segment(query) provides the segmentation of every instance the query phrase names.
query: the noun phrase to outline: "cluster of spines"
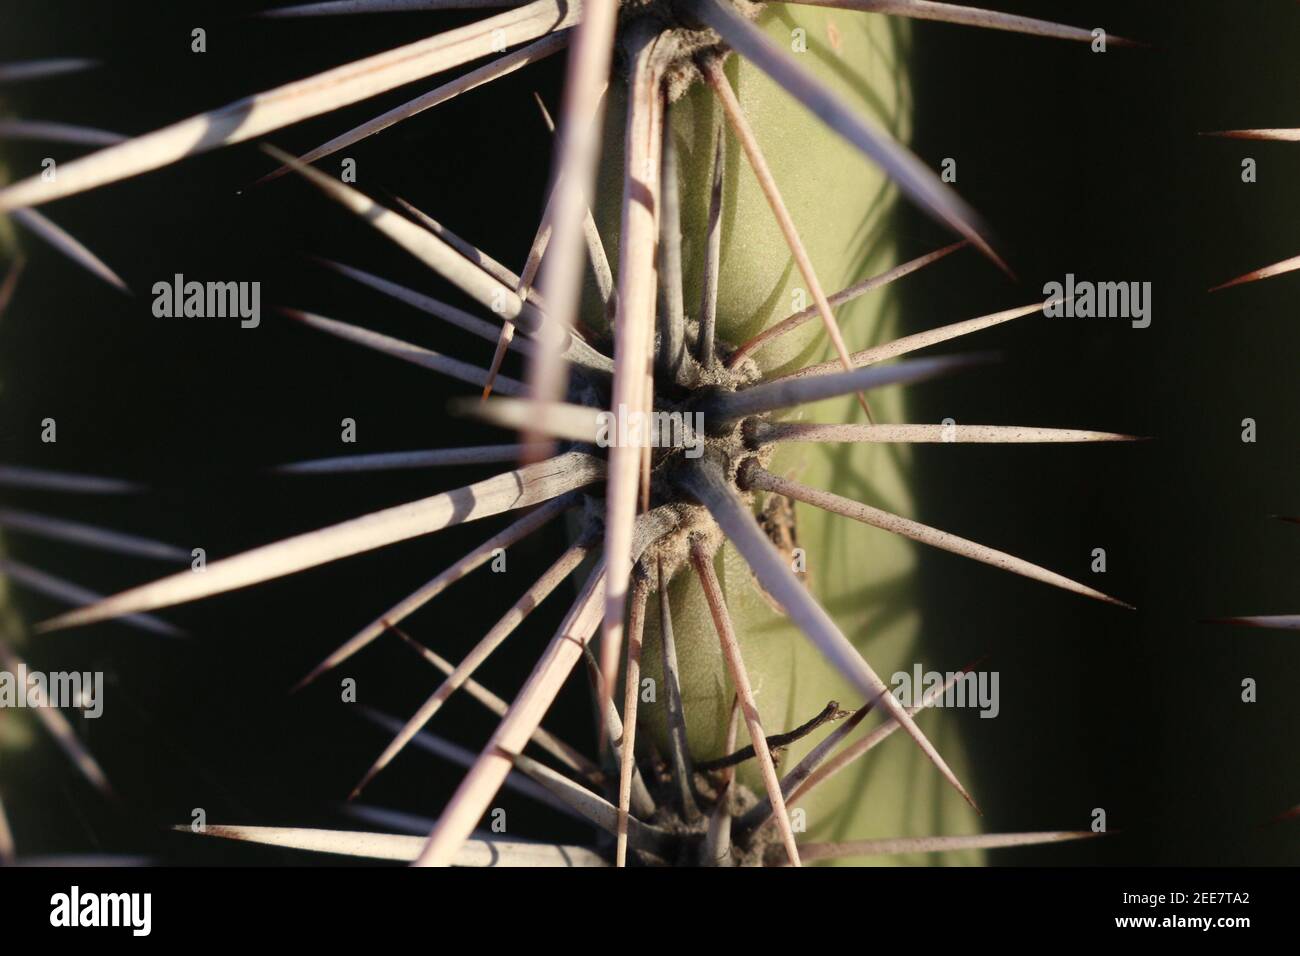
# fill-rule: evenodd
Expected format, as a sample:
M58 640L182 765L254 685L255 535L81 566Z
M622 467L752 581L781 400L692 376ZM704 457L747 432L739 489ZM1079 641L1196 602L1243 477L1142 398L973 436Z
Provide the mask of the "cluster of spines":
M635 694L628 694L622 728L608 722L601 739L620 753L617 807L523 755L525 744L539 741L541 717L598 629L602 651L593 682L617 722L611 696L626 635L628 667L635 674L650 582L662 568L638 568L638 557L676 526L672 509L650 507L648 449L615 446L604 462L580 445L553 456L555 441L582 442L594 409L563 403L570 368L605 379L615 407L654 408L654 381L642 371L652 356L670 359L683 348L680 287L670 288L665 313L656 315L655 255L678 254L661 219L672 207L671 149L665 149L662 26L633 20L621 37L631 67L619 274L614 283L584 199L592 189L618 14L617 0L535 0L492 17L244 100L129 141L95 130L28 123L19 133L110 145L100 153L65 165L55 181L34 178L0 191L0 211L10 212L96 274L121 284L91 253L29 207L161 166L203 149L242 141L483 56L489 43L527 44L296 159L277 152L285 170L295 169L502 319L500 327L345 265L334 269L497 343L488 369L321 316L284 309L304 324L512 398L524 439L519 445L393 454L286 466L286 470L328 472L520 458L522 466L484 481L285 540L101 600L82 594L74 610L41 626L43 630L134 615L262 581L459 523L520 508L535 509L445 571L340 648L304 680L338 664L502 547L578 503L590 484L605 481L604 556L516 700L508 706L472 680L473 670L594 547L585 539L569 548L403 728L368 778L420 729L449 693L462 687L501 713L502 722L419 852L421 863L456 863L483 810L512 770L531 768L549 790L614 835L618 863L652 825L633 816ZM875 162L921 207L964 237L961 242L833 295L826 295L716 55L697 63L761 186L815 304L724 356L715 337L718 209L712 211L697 357L702 364L735 363L804 322L820 317L839 360L710 397L710 417L744 423L759 446L786 441L947 441L954 436L919 425L801 426L767 422L767 413L838 395L863 394L872 388L921 380L966 364L970 359L921 359L873 369L875 363L1040 310L1039 302L849 354L834 318L834 306L901 277L969 243L1002 266L975 214L910 153L865 121L721 0L693 0L689 12ZM346 145L567 46L571 47L557 147L557 176L527 264L519 276L416 210L400 214L306 165ZM776 821L788 863L801 860L785 806L893 730L904 727L957 789L970 798L913 720L904 708L771 547L741 495L753 489L786 496L1094 598L1123 603L1015 557L767 472L755 457L742 464L737 488L732 464L710 455L672 477L682 495L704 509L750 566L757 580L862 695L864 706L783 779L778 776L706 546L692 541L688 567L701 580L767 791L751 827ZM1092 31L928 0L816 0L822 5L967 24L1088 42ZM603 355L582 336L575 321L584 244L615 324L613 356ZM892 841L803 849L807 857L1048 841L1078 835L1057 833ZM961 425L960 441L1111 441L1129 436L1053 429ZM350 0L271 12L291 16L467 5ZM830 760L831 748L873 707L886 713L877 732ZM87 490L80 478L9 470L0 475L30 486ZM731 832L722 799L711 812L706 859L717 860ZM501 356L512 346L526 355L526 382L499 375ZM56 519L30 515L20 531L53 533ZM689 753L671 757L683 794ZM90 528L100 546L116 547L123 536ZM513 406L499 401L484 412L507 420ZM659 578L660 614L668 614L665 582ZM552 755L577 753L548 737ZM680 265L662 270L669 283L680 282Z

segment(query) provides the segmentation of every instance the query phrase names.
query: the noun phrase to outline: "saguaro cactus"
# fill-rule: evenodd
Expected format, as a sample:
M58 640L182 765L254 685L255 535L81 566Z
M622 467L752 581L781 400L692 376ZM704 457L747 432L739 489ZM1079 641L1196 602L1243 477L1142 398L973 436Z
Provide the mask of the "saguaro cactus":
M460 688L501 714L501 722L424 841L377 835L209 826L218 835L436 864L481 862L484 837L473 833L511 770L522 771L610 835L582 851L497 844L505 859L628 863L768 863L958 850L1089 836L1089 831L981 835L962 778L961 748L942 712L915 719L943 689L916 699L890 692L889 676L925 660L923 616L912 593L913 542L943 549L1097 600L1123 602L1022 559L907 519L909 442L1080 442L1128 440L1115 433L994 425L908 424L900 387L978 364L972 357L910 354L1042 310L1039 300L900 338L897 307L886 286L965 246L1005 269L974 212L904 145L910 129L905 18L934 19L1092 44L1127 42L1100 32L927 0L852 0L764 5L734 0L532 2L182 121L0 189L0 207L103 275L103 263L31 208L244 140L491 55L489 62L297 158L275 151L281 173L298 173L481 304L492 323L340 263L342 274L496 343L490 367L431 351L320 314L284 309L298 323L439 372L482 391L468 412L521 431L520 444L308 464L300 472L518 460L518 467L478 482L247 551L76 608L41 626L45 631L149 612L279 577L462 523L530 509L354 636L303 679L305 685L357 652L494 554L563 514L571 516L572 544L458 666L422 649L448 676L361 781L364 787ZM519 275L409 205L398 211L310 164L361 138L567 46L567 83L557 128L553 185L532 250ZM595 559L566 618L511 704L474 682L474 668L587 559ZM539 728L564 680L589 667L603 751L594 761ZM897 193L954 232L952 243L900 264L889 214ZM270 11L277 16L331 15L438 5L355 1ZM652 414L681 427L676 439L652 448L643 424ZM523 754L531 741L567 769L564 775ZM509 351L524 356L522 380L500 372ZM965 661L931 663L960 682ZM873 752L896 729L910 739ZM609 423L633 422L630 440Z

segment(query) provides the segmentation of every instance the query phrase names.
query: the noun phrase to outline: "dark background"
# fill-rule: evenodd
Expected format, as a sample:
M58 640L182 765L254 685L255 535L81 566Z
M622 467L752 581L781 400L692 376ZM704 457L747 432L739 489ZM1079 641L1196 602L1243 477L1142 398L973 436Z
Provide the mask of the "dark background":
M1105 807L1113 839L993 855L996 863L1290 863L1300 854L1300 826L1266 822L1300 800L1292 679L1299 656L1292 635L1201 623L1214 615L1299 612L1300 531L1268 516L1297 513L1294 276L1208 296L1204 290L1232 275L1300 253L1300 147L1199 139L1202 129L1296 125L1300 9L1292 2L997 2L997 7L1150 40L1153 48L1092 54L1084 46L922 22L915 27L916 151L929 163L958 158L958 189L993 225L1021 281L1018 286L967 252L904 284L909 325L922 329L1029 301L1069 271L1083 279L1152 281L1155 320L1143 331L1117 320L1024 319L958 347L1003 351L996 369L915 389L913 419L1115 429L1154 437L1142 446L920 448L920 519L1090 581L1090 550L1105 547L1110 568L1098 586L1139 606L1137 613L1104 607L944 555L923 554L929 631L955 666L983 653L1001 674L1002 716L967 720L977 793L993 830L1074 828ZM358 452L483 443L483 429L444 415L445 398L464 392L427 373L275 320L270 304L297 305L487 361L489 347L321 271L303 253L327 255L458 302L454 291L293 178L246 190L271 164L248 143L48 206L45 211L116 268L138 296L126 299L38 244L0 335L0 461L141 479L154 489L142 498L100 499L6 492L6 502L223 554L476 479L482 470L284 479L264 475L264 465L339 453L339 419L358 420ZM81 730L124 798L117 808L93 794L47 741L0 766L0 785L22 852L132 851L185 862L302 860L300 856L206 843L162 831L203 806L209 821L339 825L337 806L385 738L339 702L336 679L289 699L283 691L340 641L491 532L487 525L458 529L164 614L195 635L172 643L113 624L36 638L23 649L34 668L108 670L111 707ZM464 21L472 14L409 14L313 21L246 21L234 14L264 4L43 2L0 3L0 60L79 55L104 59L101 70L5 88L12 114L136 133ZM401 194L509 265L521 263L540 212L551 146L529 94L557 103L562 56L455 100L346 151L358 161L359 186ZM264 326L254 335L233 322L153 320L149 287L178 271L188 278L261 280ZM503 607L494 577L480 572L410 620L410 630L455 660ZM398 641L384 638L344 667L367 704L405 716L427 695L435 676ZM107 594L162 574L167 568L11 535L14 556ZM372 785L368 801L432 816L461 775L428 755L409 752ZM507 697L562 610L555 601L489 662L482 681ZM267 137L285 148L307 148L413 94L409 88ZM492 724L472 701L455 700L433 729L473 746ZM581 841L583 830L510 796L511 829ZM81 154L81 148L19 143L4 148L11 175ZM559 528L510 549L511 572L541 571L562 545ZM576 681L547 726L585 745L590 721ZM904 256L934 248L944 234L906 209L898 222ZM20 592L29 620L49 616L58 606ZM1259 183L1240 182L1242 156L1259 160ZM190 54L190 29L208 29L208 53ZM39 442L43 417L58 420L58 444ZM1259 703L1240 702L1242 678L1259 681ZM1258 420L1258 443L1240 442L1242 418Z

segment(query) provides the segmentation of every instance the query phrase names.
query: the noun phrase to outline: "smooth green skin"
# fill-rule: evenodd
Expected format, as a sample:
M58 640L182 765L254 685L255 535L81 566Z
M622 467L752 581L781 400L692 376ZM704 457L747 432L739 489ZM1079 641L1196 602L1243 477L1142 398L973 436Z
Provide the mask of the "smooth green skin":
M888 222L896 194L875 166L806 111L755 67L732 56L726 68L827 294L890 267L897 260ZM893 673L920 661L927 669L951 671L961 662L929 660L920 641L921 619L914 592L915 553L911 544L882 531L799 504L795 521L813 592L888 684ZM903 732L899 732L804 802L808 841L979 832L978 818ZM903 142L910 133L908 78L898 65L907 48L907 29L892 18L817 8L771 7L758 21L770 37L789 51L794 28L806 29L807 51L795 59ZM852 709L862 702L804 636L758 592L743 559L727 544L715 561L767 733L783 732L808 720L833 699ZM805 285L736 139L727 137L718 335L735 344L812 302L794 297ZM669 586L691 749L698 758L718 756L722 749L733 693L707 604L694 574L680 573ZM777 452L771 470L902 514L911 513L906 446L798 444ZM722 117L710 91L702 83L671 107L671 125L681 163L682 227L687 313L697 315L715 131ZM888 294L875 293L838 309L837 317L851 351L897 336L897 306ZM617 254L623 104L615 98L611 110L597 215L612 256ZM821 323L813 322L755 354L764 371L791 369L834 356ZM920 724L961 778L967 776L951 713L935 710L920 716ZM798 417L810 421L845 422L866 420L851 396L806 407ZM645 634L644 672L663 688L659 626L653 597ZM871 392L870 401L877 421L906 421L899 389ZM665 694L642 711L665 747ZM825 732L789 748L782 764L790 769ZM936 863L940 856L860 858L851 862ZM981 854L949 854L943 863L976 863ZM763 787L752 761L743 777L758 793ZM854 739L878 722L869 717Z
M0 759L17 754L32 744L34 737L34 720L26 710L8 710L0 719ZM12 601L11 589L7 581L0 580L0 639L6 640L22 655L21 640L23 629L21 618Z

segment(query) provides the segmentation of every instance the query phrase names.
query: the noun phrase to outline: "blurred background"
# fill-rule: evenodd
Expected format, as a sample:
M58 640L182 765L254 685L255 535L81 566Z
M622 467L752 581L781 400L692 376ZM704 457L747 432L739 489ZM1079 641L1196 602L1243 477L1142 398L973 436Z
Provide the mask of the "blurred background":
M1001 351L997 367L913 389L911 420L1097 428L1152 436L1141 446L919 447L919 519L1083 579L1138 606L1126 614L946 555L922 551L927 627L953 668L983 654L1002 677L999 719L962 715L988 830L1076 828L1103 807L1112 839L991 854L994 864L1284 864L1300 860L1300 822L1268 824L1300 799L1293 680L1300 654L1291 635L1204 622L1225 615L1300 612L1300 529L1269 516L1299 514L1294 308L1300 276L1206 295L1211 284L1300 253L1300 146L1201 139L1199 130L1300 124L1300 8L1287 0L988 1L990 6L1148 40L1151 48L1092 54L1084 46L922 22L913 27L916 151L931 166L956 158L958 191L992 224L1019 284L963 252L901 285L909 324L919 330L1031 301L1063 277L1153 283L1153 324L1138 330L1121 320L1028 318L961 347ZM463 392L422 371L275 320L271 304L294 305L410 338L428 321L320 269L306 255L325 255L457 301L451 291L293 177L250 189L272 162L248 143L48 206L46 212L100 255L138 294L124 297L34 241L19 292L0 324L0 462L143 480L148 495L98 498L7 490L2 503L150 536L216 556L477 479L479 470L285 478L265 474L267 465L339 453L340 419L357 420L359 452L484 443L484 428L445 415L445 399ZM114 623L26 640L21 653L39 670L105 670L112 707L77 727L122 796L116 806L97 796L39 730L28 747L0 751L0 789L22 853L134 852L177 862L299 862L305 857L166 833L202 807L209 821L342 826L340 803L385 737L340 700L335 680L290 697L286 691L324 653L490 533L473 525L164 614L194 637L170 642ZM275 22L242 17L267 3L2 1L0 61L81 55L105 61L99 70L5 87L4 112L134 134L473 18L468 12ZM392 190L507 263L522 263L543 203L551 145L530 94L557 104L562 56L470 93L350 149L362 188ZM261 281L264 326L254 338L232 322L154 320L148 288L171 275ZM169 568L13 534L5 542L11 557L107 594L164 574ZM383 638L348 666L364 704L404 717L430 692L432 672L396 639ZM490 576L476 575L408 623L454 660L495 620L501 606ZM430 816L452 792L461 771L424 753L407 752L369 788L367 802ZM482 673L482 683L509 697L563 610L548 605ZM282 148L307 148L413 94L407 89L267 137ZM504 797L515 830L581 841L583 829L525 801ZM573 680L548 727L586 746L591 729L584 686ZM453 700L439 721L458 741L484 740L492 721L472 701ZM46 143L4 143L2 160L12 174L85 151ZM903 258L935 248L946 236L906 207L897 223ZM511 566L541 572L561 543L558 527L510 549ZM13 597L29 622L51 616L60 606L18 589ZM57 420L58 444L40 442L41 419ZM190 53L192 28L207 29L207 53ZM1258 183L1241 182L1242 158L1258 160ZM1242 679L1258 681L1258 702L1241 702ZM1097 547L1108 555L1104 579L1089 571ZM1242 419L1257 420L1258 441L1242 443Z

